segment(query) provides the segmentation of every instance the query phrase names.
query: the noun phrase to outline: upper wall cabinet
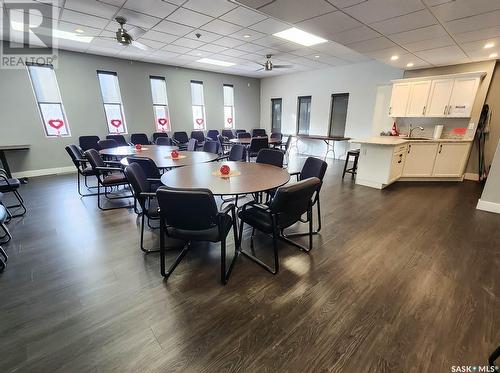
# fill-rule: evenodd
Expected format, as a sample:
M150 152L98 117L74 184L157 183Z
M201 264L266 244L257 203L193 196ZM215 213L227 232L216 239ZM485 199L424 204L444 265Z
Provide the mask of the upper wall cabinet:
M470 73L432 77L406 79L394 81L389 116L394 117L458 117L465 118L470 117L472 109L481 78L486 74L482 72Z

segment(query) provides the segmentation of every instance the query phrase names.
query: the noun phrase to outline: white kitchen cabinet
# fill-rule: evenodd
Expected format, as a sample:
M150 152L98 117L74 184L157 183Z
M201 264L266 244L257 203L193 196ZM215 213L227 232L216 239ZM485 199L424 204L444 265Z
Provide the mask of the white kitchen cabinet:
M454 79L438 79L432 81L428 100L427 104L426 115L428 117L445 117L448 111L450 99L452 92L454 83Z
M434 164L438 147L438 143L410 143L407 147L407 152L405 162L404 164L402 177L431 177L433 173Z
M426 112L426 108L428 100L430 88L431 88L431 80L422 80L424 81L413 82L411 85L410 97L409 100L406 113L406 117L421 117L425 116Z
M433 176L438 177L460 177L463 175L465 164L468 158L470 145L469 143L440 143L438 148L433 172Z
M409 82L407 83L398 83L394 84L391 97L391 101L389 111L389 116L394 117L402 117L406 116L407 108L411 90L411 83Z
M457 78L455 79L449 103L449 107L447 113L447 117L470 117L479 84L479 79L475 77L470 77L468 78Z
M396 147L396 151L394 153L392 160L391 168L388 183L386 184L389 184L395 181L401 177L402 176L405 159L406 151L407 148L406 145L402 146Z

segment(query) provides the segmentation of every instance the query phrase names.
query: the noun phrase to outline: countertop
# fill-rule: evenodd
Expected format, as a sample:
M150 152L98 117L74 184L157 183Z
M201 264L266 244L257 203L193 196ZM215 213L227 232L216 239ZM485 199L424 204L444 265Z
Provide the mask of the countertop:
M405 137L389 136L375 136L370 138L360 139L353 139L349 141L352 143L366 144L383 145L392 146L404 144L409 143L425 143L448 142L465 143L469 143L473 141L469 139L455 139L449 138L433 139L413 140L409 140Z

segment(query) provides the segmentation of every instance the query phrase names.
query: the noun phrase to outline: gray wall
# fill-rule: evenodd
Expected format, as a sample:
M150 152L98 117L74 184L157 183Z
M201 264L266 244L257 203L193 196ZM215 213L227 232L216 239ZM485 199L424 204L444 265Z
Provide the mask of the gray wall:
M64 167L72 165L64 149L65 145L78 142L78 136L94 134L104 137L107 133L103 106L97 78L96 70L106 70L118 72L127 125L128 133L141 132L151 134L155 130L149 81L149 75L166 76L168 97L173 130L184 130L190 132L192 127L190 80L200 80L204 82L207 129L219 129L223 127L223 83L234 85L235 105L235 122L236 128L250 129L259 126L260 108L260 81L256 79L147 63L138 62L66 51L59 51L59 63L56 73L72 136L71 138L49 139L45 137L29 78L26 70L0 70L0 144L31 144L32 148L28 151L11 152L7 154L12 171L16 172Z

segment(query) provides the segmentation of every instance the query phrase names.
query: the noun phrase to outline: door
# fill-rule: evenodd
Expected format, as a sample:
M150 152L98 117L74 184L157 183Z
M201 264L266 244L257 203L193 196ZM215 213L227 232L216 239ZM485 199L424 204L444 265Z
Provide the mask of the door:
M407 109L406 117L421 117L425 116L426 112L426 108L430 90L431 84L431 80L427 81L421 81L412 83L410 97Z
M342 94L332 94L331 99L330 121L329 130L329 136L336 136L345 137L345 130L347 114L348 107L349 93L344 93Z
M470 117L479 82L479 78L458 78L455 79L453 88L450 100L449 108L447 113L449 117Z
M406 116L406 114L411 88L411 83L397 83L393 85L390 108L389 109L389 116L394 117L402 117Z
M428 177L432 176L436 154L438 147L438 143L410 143L408 146L402 177Z
M281 128L282 108L282 99L280 98L274 98L276 99L271 99L271 132L281 132Z
M447 115L451 94L453 89L454 79L442 79L440 80L433 80L431 84L430 92L427 105L426 114L427 117L444 117Z
M439 146L434 167L433 176L440 177L462 177L465 165L468 158L470 143L440 143Z

